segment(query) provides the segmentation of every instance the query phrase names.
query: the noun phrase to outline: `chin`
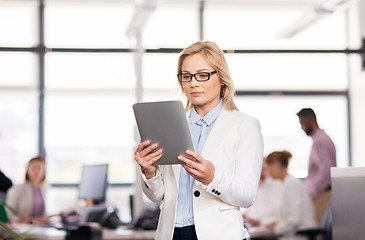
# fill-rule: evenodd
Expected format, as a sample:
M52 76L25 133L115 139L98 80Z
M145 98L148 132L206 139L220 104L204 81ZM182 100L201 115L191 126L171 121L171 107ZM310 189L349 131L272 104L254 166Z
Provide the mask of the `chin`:
M194 98L190 98L189 100L193 105L200 106L206 104L206 103L203 99L199 99L195 97L196 98L192 97Z

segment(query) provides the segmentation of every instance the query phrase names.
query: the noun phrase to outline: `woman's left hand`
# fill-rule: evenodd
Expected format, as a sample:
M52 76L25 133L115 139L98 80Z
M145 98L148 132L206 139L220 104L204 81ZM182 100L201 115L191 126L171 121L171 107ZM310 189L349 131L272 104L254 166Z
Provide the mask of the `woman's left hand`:
M179 154L178 159L182 161L184 163L182 165L189 174L195 179L199 181L205 185L208 185L213 180L215 172L215 168L213 164L209 161L204 159L203 157L196 153L190 150L186 150L186 155L180 155Z

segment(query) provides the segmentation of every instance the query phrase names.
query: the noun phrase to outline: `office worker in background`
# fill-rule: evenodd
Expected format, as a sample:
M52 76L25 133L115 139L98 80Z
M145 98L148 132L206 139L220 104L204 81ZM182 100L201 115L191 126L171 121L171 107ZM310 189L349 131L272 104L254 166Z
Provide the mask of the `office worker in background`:
M266 158L267 169L270 176L275 179L281 180L283 183L283 190L280 199L279 220L268 225L277 235L282 235L281 240L285 240L304 239L299 236L295 236L295 231L310 228L315 228L317 224L314 217L314 212L312 202L310 198L309 193L301 181L288 174L288 165L292 155L287 151L276 151L269 154Z
M254 232L254 228L262 230L267 229L269 224L279 221L279 212L281 201L280 195L282 195L283 187L282 181L270 177L267 172L266 159L264 159L263 165L260 178L259 185L257 192L257 196L253 205L247 209L241 209L244 218L248 228L249 233L251 229Z
M154 202L163 201L156 236L157 240L179 239L190 240L196 239L203 240L220 239L241 240L248 237L247 231L244 227L240 207L249 207L253 202L255 197L260 175L263 153L263 142L259 122L254 118L238 111L233 101L234 90L228 67L223 53L215 43L201 41L193 44L183 50L178 61L178 80L181 88L188 100L186 108L189 127L195 149L188 149L185 156L179 155L182 165L172 165L156 166L152 165L163 155L163 149L158 149L157 144L146 141L139 144L135 153L135 159L140 165L144 182L142 186L144 193Z
M0 169L0 191L5 192L12 186L12 182Z
M18 214L18 216L13 215L12 213L8 211L8 215L11 222L17 222L21 223L32 222L39 222L41 223L46 222L50 219L45 215L46 205L46 190L47 186L45 182L46 177L45 170L45 160L43 156L39 156L31 159L28 163L26 171L25 179L25 183L19 185L15 185L9 189L6 202L10 206L16 210Z
M305 184L312 198L314 206L316 219L319 225L322 223L322 219L329 205L331 197L331 185L330 168L336 166L336 150L334 145L330 138L318 125L315 113L311 108L302 108L297 114L299 121L304 132L313 139L313 142L309 160L308 175L305 180Z

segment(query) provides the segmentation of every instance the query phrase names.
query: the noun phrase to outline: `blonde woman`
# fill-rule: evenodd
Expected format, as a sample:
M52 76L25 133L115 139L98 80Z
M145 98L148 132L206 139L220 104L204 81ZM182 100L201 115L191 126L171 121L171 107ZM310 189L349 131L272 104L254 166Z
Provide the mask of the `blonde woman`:
M259 122L254 118L238 111L233 101L234 89L227 64L223 53L217 45L211 42L200 41L193 44L183 50L179 57L177 73L179 84L188 101L186 107L188 123L195 149L188 149L185 155L180 155L181 165L154 166L153 164L163 155L163 149L159 149L158 144L145 141L139 144L135 152L135 159L140 166L144 182L142 186L144 193L154 202L163 201L156 236L156 240L192 240L197 239L202 240L221 239L240 240L250 237L244 227L240 207L249 207L254 201L260 176L263 153L263 144Z

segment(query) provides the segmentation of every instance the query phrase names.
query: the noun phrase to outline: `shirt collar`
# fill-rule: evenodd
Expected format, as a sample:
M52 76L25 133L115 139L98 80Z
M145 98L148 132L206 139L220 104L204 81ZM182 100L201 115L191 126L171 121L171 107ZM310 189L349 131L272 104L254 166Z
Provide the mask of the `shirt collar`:
M313 138L314 136L314 138L320 135L323 131L322 129L318 128L316 128L311 134L310 136Z
M221 100L217 106L215 107L208 113L202 118L196 111L194 105L193 107L190 114L190 120L192 122L190 123L202 125L200 123L201 119L203 119L205 123L209 126L216 120L219 115L220 112L223 107L223 99L221 99Z

